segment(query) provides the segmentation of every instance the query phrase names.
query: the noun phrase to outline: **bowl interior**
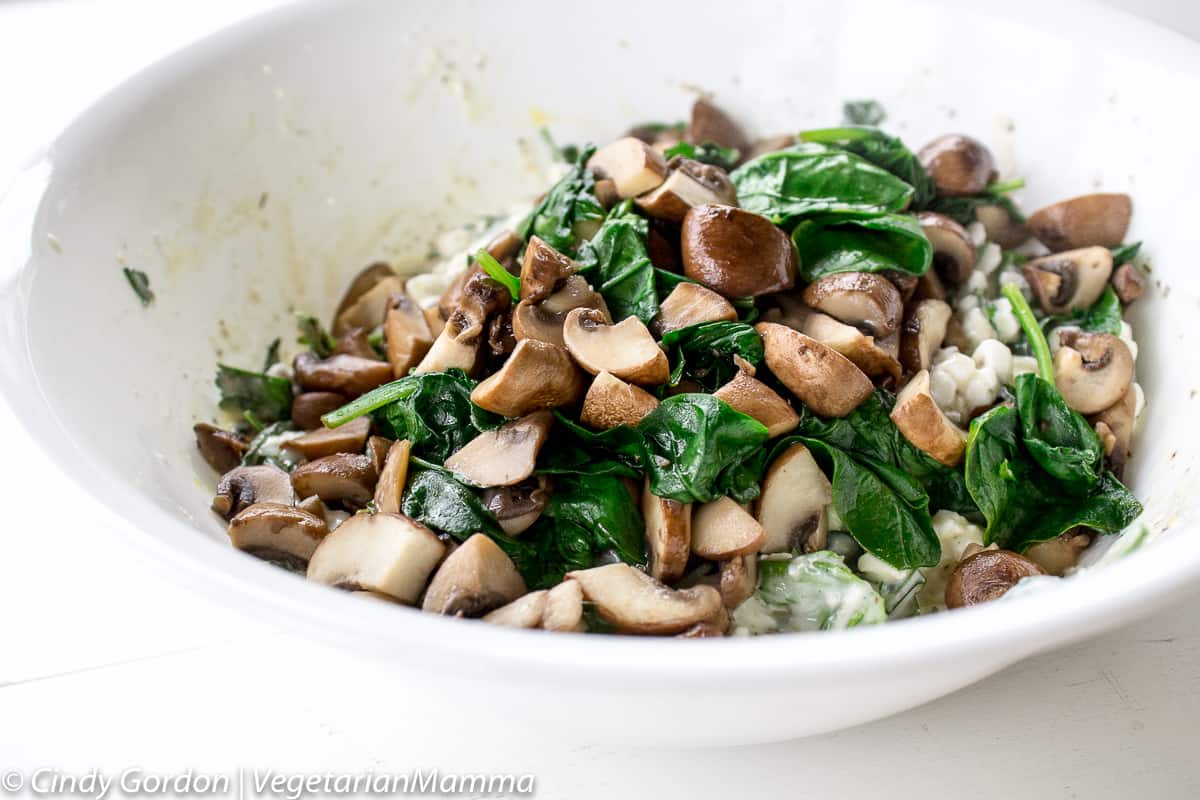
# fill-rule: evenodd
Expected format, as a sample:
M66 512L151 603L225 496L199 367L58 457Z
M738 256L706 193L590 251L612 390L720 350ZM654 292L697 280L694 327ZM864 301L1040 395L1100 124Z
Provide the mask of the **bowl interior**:
M52 171L36 218L30 262L20 279L28 352L40 397L77 449L70 455L128 490L128 514L150 505L176 522L150 533L163 541L224 540L223 525L207 510L215 477L195 452L189 426L215 417L214 363L257 367L269 342L281 336L285 353L295 350L293 311L328 316L345 282L360 266L379 258L416 270L439 231L500 210L545 188L541 124L561 142L607 141L636 121L684 119L697 89L705 90L759 135L839 123L844 99L876 98L887 108L887 126L914 147L945 131L967 132L991 144L1005 175L1024 175L1029 187L1018 195L1026 208L1097 189L1132 192L1136 202L1131 239L1144 239L1153 264L1152 289L1131 316L1141 350L1137 368L1148 402L1130 476L1155 532L1194 519L1197 482L1196 363L1187 334L1197 312L1197 281L1179 177L1198 175L1195 149L1180 146L1180 133L1197 129L1198 65L1192 46L1120 15L1077 8L982 10L960 3L740 3L736 16L714 3L574 6L570 20L530 3L518 27L508 6L445 1L437 4L312 5L276 13L205 41L149 70L87 112L48 152ZM146 271L158 299L142 309L121 274L122 265ZM1155 47L1129 47L1130 30Z

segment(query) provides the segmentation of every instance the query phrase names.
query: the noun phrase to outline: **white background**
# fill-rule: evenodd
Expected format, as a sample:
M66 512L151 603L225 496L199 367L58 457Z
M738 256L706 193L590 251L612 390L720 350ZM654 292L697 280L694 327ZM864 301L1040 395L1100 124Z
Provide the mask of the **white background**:
M436 767L446 771L535 773L541 798L757 798L777 794L793 797L909 797L939 792L971 797L1200 797L1200 618L1191 611L1199 596L1153 619L1074 648L1025 662L962 692L906 714L834 735L752 748L671 752L574 744L553 735L479 729L472 720L444 713L386 671L284 634L265 620L236 614L173 587L170 575L153 572L72 511L72 497L37 477L47 466L0 402L0 484L5 508L0 537L0 771L52 766L71 773L96 768L112 772L139 765L151 771L265 769L393 772ZM182 44L273 3L210 1L202 3L0 3L0 183L87 102L129 73ZM1200 4L1117 2L1199 38ZM671 720L630 720L630 725L671 725ZM853 701L854 686L830 687Z

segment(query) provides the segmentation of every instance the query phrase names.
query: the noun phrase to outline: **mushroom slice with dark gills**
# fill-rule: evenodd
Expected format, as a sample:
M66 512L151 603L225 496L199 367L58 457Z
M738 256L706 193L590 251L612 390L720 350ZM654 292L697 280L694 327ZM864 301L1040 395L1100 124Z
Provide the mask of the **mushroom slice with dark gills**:
M1072 198L1041 208L1029 217L1028 226L1034 235L1053 252L1094 246L1111 247L1118 245L1124 240L1130 221L1132 206L1129 195L1114 193L1095 193Z
M537 303L545 299L558 290L563 281L578 271L579 267L578 263L554 249L537 236L531 236L525 251L520 273L520 300Z
M428 528L403 515L387 513L353 515L322 540L310 558L307 573L308 580L343 589L373 591L409 605L416 603L430 575L443 557L446 547Z
M659 186L666 178L667 166L663 156L649 145L633 137L623 137L597 150L587 162L587 166L597 177L611 179L618 196L623 199L635 197Z
M936 212L919 212L917 218L923 232L929 240L934 252L932 266L942 278L952 284L962 284L969 278L975 267L977 256L976 250L966 229L952 218Z
M669 172L664 182L654 189L638 197L635 202L649 216L680 224L690 209L697 206L713 204L736 206L736 191L726 172L722 168L681 157L675 157L668 164Z
M445 326L425 356L412 371L416 373L440 372L453 368L461 369L471 375L479 365L481 345L485 336L485 326L489 318L508 309L511 304L511 295L507 289L481 272L471 275L465 283L456 309L449 315Z
M541 515L551 495L552 487L549 477L537 476L512 486L501 486L485 489L481 494L481 500L483 504L495 518L505 533L514 536L519 535L532 526Z
M1117 403L1130 390L1134 369L1133 357L1125 343L1119 337L1103 333L1087 333L1069 330L1060 333L1059 340L1061 345L1054 357L1055 384L1069 406L1082 414L1093 414L1101 412Z
M721 596L713 586L701 585L675 591L645 573L625 563L615 563L593 568L567 573L567 578L578 581L586 599L591 601L600 615L620 632L653 635L668 635L682 632L697 623L714 617L722 608Z
M519 417L536 410L557 408L575 403L584 395L584 378L565 348L533 339L527 339L518 342L513 352L498 371L479 383L470 394L472 402L484 409L508 417Z
M198 450L206 462L221 474L237 467L248 448L248 444L241 436L206 423L197 423L193 428Z
M920 149L916 157L933 180L938 196L961 196L981 194L997 176L994 159L987 147L974 138L959 134L947 134L935 139Z
M898 331L903 315L903 303L898 289L890 281L878 274L861 272L845 272L824 276L811 283L803 292L803 300L812 308L825 313L846 324L855 326L878 338L885 338Z
M443 615L477 617L499 608L525 594L527 590L526 584L510 558L485 534L477 533L449 554L438 569L425 592L422 610Z
M240 466L224 474L219 483L211 506L213 511L228 520L248 506L258 503L272 503L286 505L296 505L297 498L288 473L272 465Z
M692 505L656 496L650 491L650 485L648 477L643 487L641 498L641 509L645 524L645 534L648 558L648 571L652 577L665 583L672 583L683 576L691 553Z
M1030 260L1021 266L1023 274L1033 290L1042 308L1047 314L1060 315L1090 307L1102 294L1113 271L1112 253L1105 247L1094 246L1062 252Z
M593 309L602 314L605 320L611 321L602 296L591 287L582 276L570 276L563 281L555 292L541 301L522 300L513 311L512 320L513 335L517 341L524 339L535 339L564 347L563 324L568 313L577 308Z
M445 460L445 468L452 471L468 484L479 487L510 486L519 483L532 475L538 455L549 434L554 418L548 410L541 410L481 433Z
M727 205L700 205L688 211L681 228L681 250L685 275L728 297L750 297L786 290L794 287L798 265L798 255L789 237L765 217Z
M606 371L618 378L633 383L652 385L665 383L669 376L669 363L666 355L644 324L637 317L630 317L616 324L608 324L601 312L593 309L575 309L568 314L563 324L563 339L573 359L585 370L594 375Z
M294 506L265 502L248 506L233 517L228 526L228 534L233 545L237 548L267 560L279 561L295 567L307 564L313 552L328 532L325 520Z
M1045 574L1044 570L1036 563L1016 553L1005 550L982 550L962 560L952 572L945 591L945 601L948 608L958 608L995 600L1002 596L1023 578Z
M812 552L823 549L826 543L828 526L826 508L832 501L832 485L817 464L810 451L801 443L795 443L782 452L769 467L763 479L761 493L755 505L755 517L766 532L766 538L761 548L762 553L789 552L793 550Z
M857 408L873 392L873 385L867 376L852 362L831 348L784 325L764 322L755 326L763 340L765 359L768 368L789 390L815 413L824 417L842 417Z

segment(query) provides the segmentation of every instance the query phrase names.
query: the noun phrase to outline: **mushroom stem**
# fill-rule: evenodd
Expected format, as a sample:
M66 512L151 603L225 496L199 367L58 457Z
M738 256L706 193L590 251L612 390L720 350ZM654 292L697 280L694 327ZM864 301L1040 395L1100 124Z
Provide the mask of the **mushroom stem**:
M1039 376L1051 384L1055 382L1053 359L1047 339L1030 306L1015 284L1010 283L1003 286L1002 293L1008 299L1014 315L1026 337L1037 362Z

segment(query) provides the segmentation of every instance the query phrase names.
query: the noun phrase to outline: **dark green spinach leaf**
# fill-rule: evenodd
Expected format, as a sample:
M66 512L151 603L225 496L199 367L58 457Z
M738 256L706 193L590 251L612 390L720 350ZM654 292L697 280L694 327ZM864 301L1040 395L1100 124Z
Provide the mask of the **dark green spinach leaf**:
M604 210L594 196L594 178L584 166L596 149L589 145L580 152L575 162L564 176L549 191L534 210L517 226L516 234L526 243L532 235L536 235L557 251L570 255L575 255L578 236L577 226L593 222L598 222L604 218Z
M1102 471L1103 447L1097 434L1084 417L1070 408L1056 388L1044 379L1029 373L1017 376L1015 388L1017 407L1025 447L1032 459L1070 494L1085 495L1099 483Z
M673 364L669 384L676 387L685 377L697 382L706 392L713 392L736 376L738 369L731 358L736 354L755 366L762 362L764 352L761 337L752 326L744 322L719 321L698 324L667 332L662 338L662 342L668 349Z
M1143 242L1139 241L1130 243L1126 243L1110 248L1115 266L1119 266L1125 263L1135 262L1140 253Z
M728 171L733 169L737 164L740 158L740 151L736 148L724 147L712 142L708 142L698 145L686 142L680 142L665 150L664 157L669 160L677 155L703 163L717 166Z
M1120 335L1123 318L1122 306L1113 286L1109 284L1094 304L1086 309L1067 315L1049 317L1042 323L1046 332L1062 326L1070 326L1077 327L1085 331Z
M215 382L221 396L219 403L221 408L250 414L263 425L290 418L292 399L291 383L287 378L271 376L218 363L218 369Z
M145 272L126 267L122 271L127 281L143 306L149 306L155 298L155 294L150 288L148 275Z
M580 247L578 258L581 274L588 275L605 300L614 319L618 321L634 315L647 324L658 314L659 305L655 279L655 271L647 252L648 222L633 213L631 201L626 201L613 209L594 236Z
M971 196L949 196L937 197L927 204L926 209L949 216L964 226L977 222L977 209L981 206L997 205L1004 210L1015 223L1024 223L1026 218L1007 195L1000 192L989 192L981 195ZM1021 187L1013 184L1009 190Z
M308 347L313 354L322 359L327 358L332 354L337 343L336 339L325 330L317 318L310 316L297 315L297 322L299 333L298 342Z
M801 141L816 142L832 145L853 153L896 176L913 188L912 206L918 209L925 208L935 197L935 188L932 180L911 150L899 139L872 127L865 127L876 123L864 123L864 126L853 126L805 131L800 134Z
M840 220L830 223L817 219L803 221L793 230L792 239L798 250L801 275L810 282L827 275L845 272L879 272L892 270L918 276L925 273L932 261L933 249L914 216L890 214L873 218Z

